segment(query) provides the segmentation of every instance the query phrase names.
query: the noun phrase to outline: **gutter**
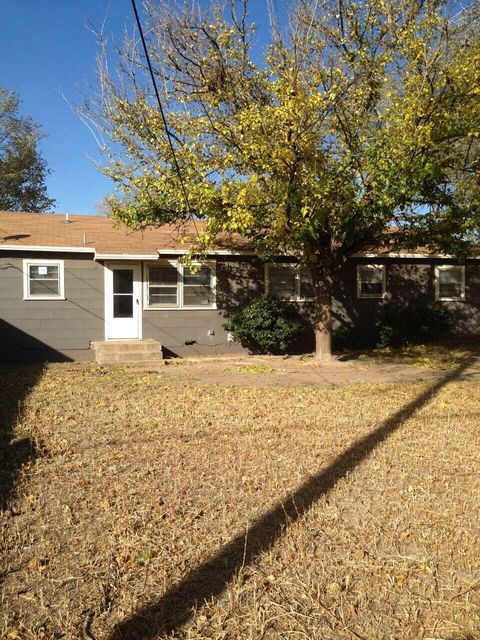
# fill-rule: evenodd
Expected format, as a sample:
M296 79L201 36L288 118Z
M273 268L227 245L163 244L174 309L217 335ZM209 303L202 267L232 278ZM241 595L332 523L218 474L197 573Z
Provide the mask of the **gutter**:
M16 245L0 244L0 250L11 251L32 251L55 252L82 253L95 253L95 248L77 247L68 247L54 246L56 247L49 246L27 245Z
M94 260L157 260L159 256L156 254L100 254L95 251Z
M189 250L185 249L158 249L156 253L152 254L127 254L105 253L98 253L95 248L83 247L46 246L34 245L26 245L0 244L0 251L30 251L60 253L84 253L93 254L95 260L157 260L162 256L182 256L188 254ZM358 252L350 256L354 258L370 258L377 259L381 258L400 259L455 259L455 256L447 254L426 254L393 252L379 253ZM257 252L249 251L214 250L207 253L207 255L222 256L256 256ZM479 259L473 257L468 259Z
M455 256L447 254L427 254L407 253L395 252L373 253L359 252L351 255L351 257L358 258L386 258L409 259L455 259Z
M258 254L252 251L246 251L238 250L234 251L228 250L210 250L212 251L207 251L206 255L231 256L243 256L241 255L250 256L257 256ZM166 255L185 255L189 253L189 250L177 250L159 249L157 253L161 256Z
M88 253L94 255L94 260L158 260L160 256L172 255L177 256L185 255L189 252L188 250L166 249L159 249L155 254L131 254L109 253L99 253L95 248L79 247L50 246L30 245L22 245L0 244L0 251L23 251L27 252L31 251L61 253ZM239 255L256 256L256 252L241 251L216 250L208 252L208 255L230 255L232 256Z

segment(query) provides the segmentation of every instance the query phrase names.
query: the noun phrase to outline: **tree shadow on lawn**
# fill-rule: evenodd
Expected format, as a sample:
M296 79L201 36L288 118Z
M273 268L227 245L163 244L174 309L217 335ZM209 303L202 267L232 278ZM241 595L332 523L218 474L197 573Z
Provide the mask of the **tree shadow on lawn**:
M24 464L36 457L35 442L30 438L24 438L20 440L14 440L14 432L15 426L22 413L24 401L43 373L43 364L33 364L28 366L12 366L0 368L0 510L4 510L7 506L13 492L18 474Z
M158 600L150 603L116 626L110 636L110 640L152 639L162 632L169 633L175 632L194 615L196 607L213 598L219 596L240 569L251 564L283 535L287 527L302 518L322 496L331 491L339 481L366 459L374 450L435 396L445 385L459 377L473 359L468 357L457 369L450 372L432 385L411 402L387 419L368 435L356 441L333 461L328 467L312 477L294 492L277 503L268 511L252 523L247 530L233 539L205 563L189 572L181 582L169 590Z

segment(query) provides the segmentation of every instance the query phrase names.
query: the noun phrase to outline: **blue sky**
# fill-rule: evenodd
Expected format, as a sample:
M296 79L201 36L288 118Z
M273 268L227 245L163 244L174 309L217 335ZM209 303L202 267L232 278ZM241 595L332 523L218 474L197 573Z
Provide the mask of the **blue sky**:
M57 200L56 211L76 213L95 213L95 206L111 189L111 183L96 169L89 156L98 158L96 146L92 135L72 111L65 98L73 102L79 101L78 86L85 86L94 79L97 46L93 34L86 27L87 19L100 27L106 16L106 32L120 37L125 23L132 25L130 2L125 0L11 0L0 0L0 36L2 44L2 53L0 61L0 85L19 93L22 101L21 112L30 115L43 127L47 136L41 146L42 153L52 171L48 179L48 193Z
M79 86L84 88L95 80L95 60L98 50L94 35L86 27L88 20L99 29L104 22L104 35L121 39L125 26L131 31L133 24L133 15L130 0L0 0L0 38L3 46L0 61L0 85L17 92L22 100L21 113L30 116L43 127L47 136L40 148L52 172L48 179L48 192L57 202L55 211L86 214L96 213L95 209L100 200L113 189L111 182L98 171L91 158L100 159L93 136L74 113L66 100L76 104L80 101ZM258 39L260 48L265 41L268 21L265 0L252 0L252 16L259 28Z

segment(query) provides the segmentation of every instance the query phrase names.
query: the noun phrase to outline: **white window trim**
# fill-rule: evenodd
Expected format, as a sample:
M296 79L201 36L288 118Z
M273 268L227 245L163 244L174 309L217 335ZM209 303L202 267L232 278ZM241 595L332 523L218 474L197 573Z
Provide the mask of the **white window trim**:
M436 265L435 268L435 297L436 301L465 301L465 265ZM439 272L442 270L448 270L452 268L460 268L461 272L461 295L458 297L440 297L440 283Z
M300 293L301 291L301 270L302 266L300 263L292 262L275 262L271 263L266 263L264 267L264 273L265 293L267 296L270 292L270 267L289 266L295 269L295 296L288 298L281 298L290 302L310 302L314 300L314 297L301 297Z
M374 264L368 263L364 264L357 264L357 299L381 299L385 298L386 294L386 288L387 266L386 264ZM361 289L360 270L363 267L373 267L382 269L382 290L381 294L368 294L362 293Z
M177 260L167 260L166 259L153 262L143 262L143 285L144 289L143 302L144 300L143 309L146 310L156 311L169 310L176 310L180 309L181 295L180 291L182 284L182 279L181 274L178 268ZM177 305L153 306L149 306L149 268L151 267L167 266L171 266L177 269Z
M64 275L64 260L32 259L23 259L23 300L44 301L61 300L65 300ZM43 296L30 296L30 284L29 269L31 265L44 266L58 266L59 280L59 295Z
M214 261L192 262L192 266L203 266L211 268L211 287L213 294L214 302L210 305L202 305L192 306L183 304L184 296L184 271L185 265L174 260L161 260L153 262L148 262L144 263L143 273L144 287L144 304L143 309L150 311L180 311L203 310L217 310L216 297L217 280L216 273L216 264ZM149 306L149 267L161 266L164 265L171 265L177 269L177 306L171 306L153 307Z

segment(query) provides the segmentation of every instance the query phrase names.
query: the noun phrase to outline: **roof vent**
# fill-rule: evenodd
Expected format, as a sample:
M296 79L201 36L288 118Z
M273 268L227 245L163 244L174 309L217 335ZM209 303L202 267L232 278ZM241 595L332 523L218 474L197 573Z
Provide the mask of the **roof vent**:
M71 222L71 220L69 218L69 214L67 213L66 212L65 217L64 223L66 224L70 224Z

